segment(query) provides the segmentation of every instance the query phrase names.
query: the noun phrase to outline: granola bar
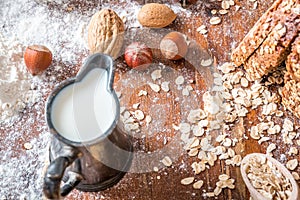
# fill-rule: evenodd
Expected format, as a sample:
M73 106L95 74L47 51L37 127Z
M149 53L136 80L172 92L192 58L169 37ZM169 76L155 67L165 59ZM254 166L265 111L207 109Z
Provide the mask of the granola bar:
M292 78L297 81L300 81L300 36L298 36L295 40L292 45L291 52L288 56L286 62L286 66L287 70Z
M300 15L294 13L290 13L287 17L283 18L279 21L263 43L261 45L251 56L244 64L244 68L249 74L252 79L259 79L263 76L267 74L277 68L286 58L289 52L290 45L297 36L299 32Z
M283 0L276 0L273 4L261 17L255 24L253 27L244 38L237 48L233 50L231 57L232 61L238 66L242 65L253 53L263 42L267 37L274 27L274 23L275 24L282 18L282 14L280 13L286 13L286 9L291 5L289 4L294 4L296 0L291 0L287 1Z

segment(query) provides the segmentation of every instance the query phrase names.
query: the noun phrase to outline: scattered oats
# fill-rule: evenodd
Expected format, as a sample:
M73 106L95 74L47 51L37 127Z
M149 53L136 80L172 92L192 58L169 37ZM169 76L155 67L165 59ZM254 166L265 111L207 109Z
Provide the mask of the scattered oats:
M228 13L228 10L221 9L223 10L219 10L219 14L224 15Z
M298 153L298 149L295 147L291 147L288 153L288 155L292 156L293 155L297 155Z
M143 111L139 110L135 110L137 111L134 111L134 117L138 120L143 120L145 116L144 115Z
M217 186L214 190L214 195L217 196L222 192L222 188L218 187Z
M199 31L206 29L206 26L204 25L202 25L196 29L197 32L201 32Z
M159 171L158 167L155 167L153 168L154 172L158 172Z
M156 178L159 180L162 178L158 175Z
M192 183L193 183L194 179L194 177L188 177L181 180L181 182L182 185L188 185Z
M267 131L267 133L273 135L279 133L281 129L280 125L276 125L272 127L270 127Z
M276 149L276 147L277 149L276 144L272 143L268 145L270 146L267 147L266 153L270 153Z
M209 31L207 29L203 29L199 31L199 33L204 35Z
M300 177L298 173L296 172L292 172L292 174L295 180L298 181L300 180Z
M241 155L235 155L232 159L232 163L233 165L240 166L242 159Z
M224 153L220 155L219 158L220 160L224 160L229 158L229 157L228 153Z
M218 17L212 17L210 20L210 24L215 25L220 24L221 23L221 19Z
M191 131L191 127L190 124L186 123L180 123L179 128L180 126L180 132L184 134L187 133L189 133Z
M33 145L30 143L26 142L25 144L24 142L24 148L27 150L29 150L33 148Z
M135 109L137 109L139 107L140 103L136 103L135 105L134 103L132 107Z
M194 88L190 85L187 85L186 88L187 90L192 91L193 89Z
M286 164L286 167L290 170L295 170L297 168L298 164L298 160L296 159L291 159L293 160L289 160Z
M231 158L235 156L235 152L232 148L228 148L228 151L227 152L229 157L231 157Z
M198 162L200 163L194 162L193 162L191 166L193 170L196 175L204 171L205 171L206 167L205 163L203 162Z
M155 70L151 73L151 77L154 81L162 77L161 70L157 69L159 70Z
M148 84L154 92L159 92L160 90L160 86L156 84L152 83L149 82Z
M221 3L221 5L222 9L226 10L230 8L230 5L228 1L227 0L223 0Z
M197 109L195 110L191 110L187 118L189 122L194 123L198 122L198 121L206 118L207 116L205 112L201 109Z
M223 174L219 175L218 179L219 177L219 180L224 181L229 179L230 177L226 174Z
M189 96L189 90L187 88L183 88L182 93L183 96Z
M204 128L198 125L194 126L192 130L194 135L195 136L199 137L204 135L205 131Z
M229 62L226 62L220 66L219 69L225 74L231 73L230 72L235 70L235 68L236 68L234 64Z
M258 144L262 144L262 143L270 140L272 138L268 137L262 137L258 140Z
M253 5L253 9L257 9L258 5L258 2L256 0Z
M221 78L216 78L215 77L214 82L215 85L219 85L219 86L223 85L223 82Z
M297 140L296 143L299 147L300 145L300 140Z
M293 123L292 121L286 118L285 120L284 118L284 122L282 128L287 131L293 131L294 130Z
M198 147L200 143L200 140L196 137L194 137L189 146L189 148L191 148Z
M240 6L238 5L237 6L236 4L235 9L237 12L240 8Z
M258 127L256 126L252 126L250 130L250 134L251 138L256 139L256 140L260 139L260 135L258 131Z
M226 135L224 134L222 135L218 135L216 139L216 141L220 143L224 141L226 137Z
M165 81L161 83L161 88L164 92L168 92L169 90L169 82Z
M169 156L165 156L161 161L164 165L168 167L172 165L172 161L170 157Z
M146 121L147 127L149 125L152 120L152 117L148 115L147 115L145 119Z
M249 83L247 79L243 77L241 79L241 86L244 87L248 87Z
M147 96L147 91L143 90L140 90L138 94L138 96Z
M176 84L179 85L183 84L184 82L184 77L182 76L178 76L175 81Z
M225 139L222 144L222 145L226 147L230 147L232 144L232 140L229 138L225 138Z
M214 193L212 192L209 192L205 193L207 197L214 197Z
M192 157L197 156L199 151L198 148L194 148L190 149L190 150L188 154L191 158Z
M178 126L174 124L172 124L172 128L177 131L180 130L180 125Z
M213 15L217 13L217 10L213 9L211 10L211 14L213 14Z
M207 127L209 123L209 121L205 119L206 120L200 120L198 124L200 127Z
M212 59L208 59L206 60L201 60L201 64L203 67L207 67L211 65L213 62L213 60Z
M204 182L201 180L198 181L193 184L193 188L196 189L201 189L202 185L203 187Z

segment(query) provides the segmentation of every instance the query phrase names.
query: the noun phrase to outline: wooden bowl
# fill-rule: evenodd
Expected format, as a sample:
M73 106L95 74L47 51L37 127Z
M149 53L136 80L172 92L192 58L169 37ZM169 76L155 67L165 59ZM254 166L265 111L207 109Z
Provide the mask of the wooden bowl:
M292 192L290 198L287 200L299 200L300 198L299 190L298 185L292 175L287 168L278 161L268 155L259 153L252 153L244 157L241 163L241 171L242 177L248 189L253 200L267 200L267 198L266 198L254 188L247 175L246 170L249 164L249 160L254 157L265 158L278 168L277 169L284 175L282 176L284 176L288 178L292 186Z

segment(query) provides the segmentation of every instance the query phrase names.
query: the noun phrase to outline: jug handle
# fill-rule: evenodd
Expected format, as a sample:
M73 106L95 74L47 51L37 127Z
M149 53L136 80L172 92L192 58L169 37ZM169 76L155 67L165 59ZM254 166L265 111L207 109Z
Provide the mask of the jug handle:
M44 182L43 191L45 196L49 199L59 199L60 196L65 196L77 186L83 178L81 174L79 173L80 169L80 162L78 158L79 153L77 153L77 154L69 156L62 156L58 157L53 161L52 161L48 167L44 178ZM76 171L79 171L77 172L69 172L69 178L65 184L60 188L61 182L66 168L73 163L74 162Z

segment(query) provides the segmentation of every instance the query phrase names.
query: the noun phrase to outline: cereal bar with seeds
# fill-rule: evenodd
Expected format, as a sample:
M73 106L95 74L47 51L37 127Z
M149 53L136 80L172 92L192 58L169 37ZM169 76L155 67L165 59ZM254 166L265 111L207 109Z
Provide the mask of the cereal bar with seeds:
M231 60L238 66L242 65L253 53L261 44L266 38L269 34L273 28L273 23L279 20L278 16L278 12L275 12L279 9L277 8L283 7L282 3L286 1L283 0L276 0L273 4L261 17L247 34L238 46L238 47L234 49L231 56Z
M267 38L248 60L245 62L244 67L252 79L259 79L276 69L286 58L289 52L290 45L297 36L299 31L300 19L300 15L294 13L290 13L286 18L282 18L276 25Z
M291 48L291 52L288 56L286 62L286 67L288 72L294 80L299 81L300 81L300 36L298 36L293 43Z
M282 99L282 103L286 109L287 109L293 113L293 114L299 118L300 118L300 82L293 80L292 79L287 81L286 82L281 92Z

